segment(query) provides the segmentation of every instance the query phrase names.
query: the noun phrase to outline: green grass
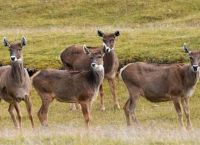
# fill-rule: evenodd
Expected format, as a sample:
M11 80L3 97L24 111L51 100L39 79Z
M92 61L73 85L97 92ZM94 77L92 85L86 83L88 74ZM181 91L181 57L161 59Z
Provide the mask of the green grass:
M186 42L192 50L200 50L200 24L200 0L151 0L147 1L143 0L82 0L72 0L68 1L64 0L31 0L23 1L19 0L11 1L0 0L0 38L6 37L12 42L19 42L23 34L27 37L28 43L24 50L24 62L27 67L35 67L40 69L53 68L59 68L62 66L58 55L68 46L73 44L97 46L102 44L101 39L96 35L97 28L105 32L113 32L118 29L122 34L116 39L116 52L122 64L129 62L143 61L153 63L172 63L181 62L188 63L189 60L181 48L182 44ZM9 105L3 101L1 102L0 125L0 144L48 144L52 145L56 144L95 145L107 144L112 145L130 144L159 145L179 145L200 144L199 134L200 120L199 102L200 90L199 84L190 102L191 110L191 119L193 123L194 130L190 132L186 132L179 130L177 116L174 108L172 102L154 104L149 102L142 98L139 101L136 110L136 114L143 128L139 130L133 128L127 129L123 110L113 110L112 97L106 81L105 83L105 95L106 112L99 111L99 97L94 103L92 109L92 126L90 131L85 130L81 111L69 112L69 105L65 103L60 103L55 101L51 104L49 112L49 121L50 129L45 129L41 128L36 114L41 104L39 97L33 89L32 95L34 120L36 124L36 129L32 132L26 111L24 103L20 103L23 116L23 126L24 130L22 134L13 129L13 125L7 110ZM122 108L128 96L128 92L123 84L120 80L117 85L117 94ZM1 45L0 48L0 64L4 65L9 64L9 54L8 49Z

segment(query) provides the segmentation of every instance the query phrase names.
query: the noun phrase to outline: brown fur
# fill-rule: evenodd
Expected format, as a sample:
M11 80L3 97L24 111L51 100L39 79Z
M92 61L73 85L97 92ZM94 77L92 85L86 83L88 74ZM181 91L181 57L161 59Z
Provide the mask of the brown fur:
M194 90L198 81L199 77L199 72L193 72L192 68L194 64L200 65L200 52L196 52L188 54L193 60L191 61L191 65L176 64L168 65L156 65L148 64L140 62L128 64L128 65L121 69L121 76L128 90L129 94L129 98L125 104L124 109L127 121L127 125L130 125L130 115L137 124L138 122L135 113L136 102L139 96L144 96L148 100L152 102L174 101L173 102L179 118L179 122L181 127L183 127L181 104L184 110L187 120L187 129L191 128L191 125L189 109L189 98Z
M1 98L10 104L9 108L9 112L16 128L20 128L21 130L21 114L20 110L19 105L18 103L22 100L24 100L26 104L27 110L29 115L29 119L31 120L32 127L34 127L33 119L32 114L32 106L30 98L31 84L31 82L28 74L26 70L24 69L23 64L22 58L23 58L21 50L24 44L22 43L23 41L23 37L21 43L14 44L10 45L8 41L4 38L4 45L9 47L11 57L12 56L16 56L17 59L22 59L19 61L11 61L11 65L9 66L4 66L0 68L0 94ZM14 109L16 110L18 118L19 124L17 121L14 114Z
M102 82L104 77L103 60L103 56L100 51L99 53L93 53L89 54L90 58L90 64L94 62L99 65L101 65L102 70L97 70L91 67L91 65L90 65L90 69L87 71L75 72L71 72L67 70L60 70L50 69L41 71L33 77L33 85L36 90L41 98L42 102L42 105L38 113L39 120L40 120L42 125L47 125L47 118L48 108L50 104L53 100L54 98L59 101L61 102L76 103L80 103L87 127L89 127L90 115L90 108L91 102L98 91L99 87Z
M72 45L64 50L61 54L60 57L65 69L70 70L88 70L90 65L89 61L90 61L88 56L85 54L84 54L81 46ZM119 62L116 54L114 50L110 50L112 51L108 53L105 52L105 55L103 59L104 62L105 78L108 80L111 91L111 92L113 96L115 107L120 108L116 94L115 89L115 79L117 71L119 66ZM115 39L118 35L119 37L119 31L117 31L114 33L110 33L104 34L103 32L99 31L98 30L98 34L101 38L102 37L104 43L110 48L114 48L114 45ZM101 104L101 110L105 110L104 101L103 102L104 98L103 87L101 84L100 88ZM92 52L93 51L101 50L104 46L102 47L90 47Z

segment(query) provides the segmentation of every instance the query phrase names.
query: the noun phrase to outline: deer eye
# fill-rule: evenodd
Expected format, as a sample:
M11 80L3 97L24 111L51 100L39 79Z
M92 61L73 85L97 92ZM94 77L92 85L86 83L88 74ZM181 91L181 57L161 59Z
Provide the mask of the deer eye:
M111 39L110 42L113 43L114 41L114 39Z

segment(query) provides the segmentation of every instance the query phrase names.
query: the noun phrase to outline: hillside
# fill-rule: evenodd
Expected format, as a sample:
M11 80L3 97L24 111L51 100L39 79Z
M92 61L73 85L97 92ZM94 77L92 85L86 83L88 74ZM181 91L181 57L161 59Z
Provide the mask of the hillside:
M114 1L110 0L97 0L93 1L87 0L67 1L63 0L59 1L53 0L29 0L25 2L20 0L14 1L6 1L0 0L0 19L2 20L0 24L0 37L6 36L10 41L19 41L22 35L26 36L28 40L28 44L24 53L25 63L28 67L36 67L41 68L52 67L56 68L61 66L59 58L60 52L66 47L72 44L101 45L101 41L96 34L96 30L100 29L105 32L113 32L118 29L121 33L116 44L116 49L121 63L137 61L143 61L159 63L187 62L187 59L180 49L181 45L185 42L193 49L198 49L200 41L199 40L200 32L199 28L200 16L200 1L198 0L187 1L175 0L152 0L147 2L145 1L118 0ZM0 45L1 53L0 52L1 64L8 64L9 62L7 50Z

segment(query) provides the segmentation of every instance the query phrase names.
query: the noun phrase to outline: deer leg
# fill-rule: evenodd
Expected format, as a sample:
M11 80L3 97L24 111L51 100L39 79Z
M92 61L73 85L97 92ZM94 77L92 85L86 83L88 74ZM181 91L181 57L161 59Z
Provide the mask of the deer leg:
M101 111L105 111L104 100L104 95L103 88L103 84L101 84L99 89L100 95L100 106L101 104L100 109Z
M130 126L131 125L130 118L129 109L128 109L130 105L130 99L128 99L123 108L124 109L125 117L126 115L127 126Z
M31 122L32 128L34 128L34 124L32 112L32 104L30 99L27 95L25 101L25 102L28 114L29 118Z
M135 112L136 105L136 101L138 97L137 96L135 97L130 95L130 97L127 101L124 107L124 109L127 121L127 126L128 126L132 125L130 123L130 117L131 115L132 119L137 126L139 126L139 122L136 117Z
M14 103L14 106L17 113L17 117L19 122L19 127L21 131L22 127L22 117L19 105L16 101L16 103Z
M14 104L10 104L9 107L8 111L9 111L11 117L14 124L15 128L19 128L18 125L16 118L14 114Z
M184 124L183 126L183 120L182 111L180 103L180 98L176 98L173 100L174 106L175 108L177 113L180 127L183 128Z
M114 107L118 109L120 109L120 106L118 100L116 96L116 92L115 79L109 79L108 81L111 92L113 96L114 103Z
M188 130L192 129L192 124L190 119L190 115L189 102L189 98L187 97L183 97L185 98L181 98L181 101L184 112L187 120L187 128Z
M76 110L76 106L75 103L70 103L70 111L75 111Z
M137 97L132 97L130 100L130 104L129 108L131 115L131 116L133 120L136 124L138 127L139 125L139 123L136 117L135 113L136 103Z
M77 103L70 103L70 111L73 111L81 109L80 108L79 104Z
M41 123L41 125L47 127L48 125L47 118L48 120L47 112L48 114L48 109L50 104L53 100L53 98L49 95L42 95L40 92L40 95L42 99L42 104L40 110L38 112L38 117Z
M91 120L90 109L90 103L88 102L82 102L80 103L83 115L85 120L86 126L88 128L89 128L90 118Z

